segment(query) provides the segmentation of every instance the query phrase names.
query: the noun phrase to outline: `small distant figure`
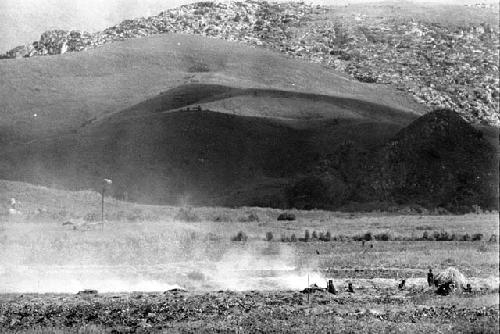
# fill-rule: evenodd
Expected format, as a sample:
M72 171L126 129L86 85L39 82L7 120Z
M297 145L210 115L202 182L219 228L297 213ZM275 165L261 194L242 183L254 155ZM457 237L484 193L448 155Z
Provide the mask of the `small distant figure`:
M319 255L320 255L320 253L317 249L316 251L316 254Z
M202 111L202 109L200 105L197 106L197 111Z
M333 284L333 280L328 280L327 289L328 292L332 294L337 294L337 292Z
M365 240L363 240L362 243L362 247L366 246L365 245Z
M374 245L372 244L370 244L370 248L374 248Z
M439 287L439 281L436 279L434 279L434 284L436 288Z
M434 273L433 275L432 270L433 269L429 268L429 272L427 274L427 278L428 286L431 287L434 283Z
M405 280L404 278L398 286L399 290L403 290L405 287Z
M352 283L348 283L348 292L350 293L354 293L354 291Z
M472 291L471 284L469 283L467 283L465 289L464 287L464 292L469 293L473 292Z

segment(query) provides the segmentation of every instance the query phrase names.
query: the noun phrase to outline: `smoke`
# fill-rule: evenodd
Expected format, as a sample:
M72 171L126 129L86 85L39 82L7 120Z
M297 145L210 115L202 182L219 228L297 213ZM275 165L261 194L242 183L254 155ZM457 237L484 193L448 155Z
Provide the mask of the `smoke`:
M84 232L70 230L60 225L45 223L16 223L5 226L0 233L0 293L74 293L86 289L94 289L100 292L161 291L182 288L192 291L232 290L237 291L260 290L297 290L305 288L308 283L326 287L326 279L315 269L317 264L311 261L306 267L297 260L296 249L286 244L255 240L247 242L230 242L228 237L210 232L210 228L172 222L157 223L109 223L102 232L98 226L95 230Z

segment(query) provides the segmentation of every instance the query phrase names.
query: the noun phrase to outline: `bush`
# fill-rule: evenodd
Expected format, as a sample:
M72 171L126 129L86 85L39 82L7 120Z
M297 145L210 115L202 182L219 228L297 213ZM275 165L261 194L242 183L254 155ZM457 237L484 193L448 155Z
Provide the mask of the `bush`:
M287 213L285 212L280 214L277 219L279 221L292 221L296 219L296 217L295 215L291 213Z
M370 232L368 232L364 234L363 239L363 240L368 241L372 241L373 239L372 233Z
M388 241L392 240L392 236L387 232L383 233L380 233L373 236L375 240L384 241Z
M424 233L423 231L422 239L425 240L430 240L429 238L429 234L426 230Z
M462 236L461 241L471 241L471 238L469 234L467 233L463 235Z
M473 234L472 237L472 241L481 241L483 239L484 235L480 233L475 233L477 234Z
M267 232L266 235L266 241L272 241L273 239L273 233L271 232Z
M425 225L421 226L417 226L416 229L417 230L432 230L433 228L433 227Z
M232 241L247 241L248 239L247 235L244 232L240 231L239 231L237 235L232 237L231 240Z
M296 242L297 240L296 236L294 235L296 234L292 234L290 238L291 243L292 242Z

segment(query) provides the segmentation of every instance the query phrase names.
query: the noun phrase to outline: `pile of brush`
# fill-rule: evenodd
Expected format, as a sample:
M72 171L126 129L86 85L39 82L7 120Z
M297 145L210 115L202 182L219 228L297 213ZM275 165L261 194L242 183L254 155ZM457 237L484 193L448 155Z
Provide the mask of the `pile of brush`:
M466 286L466 279L464 275L457 269L453 267L449 267L442 272L438 273L435 277L435 283L438 288L437 292L438 294L447 295L455 291L459 288L462 288Z

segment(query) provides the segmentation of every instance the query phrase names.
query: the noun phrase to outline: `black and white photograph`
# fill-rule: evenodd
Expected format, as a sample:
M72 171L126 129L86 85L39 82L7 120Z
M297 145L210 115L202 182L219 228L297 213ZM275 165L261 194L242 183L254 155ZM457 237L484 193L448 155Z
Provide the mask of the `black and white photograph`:
M499 204L500 116L499 61L500 39L499 0L172 0L0 0L0 333L35 334L160 333L402 333L496 333L500 332Z

